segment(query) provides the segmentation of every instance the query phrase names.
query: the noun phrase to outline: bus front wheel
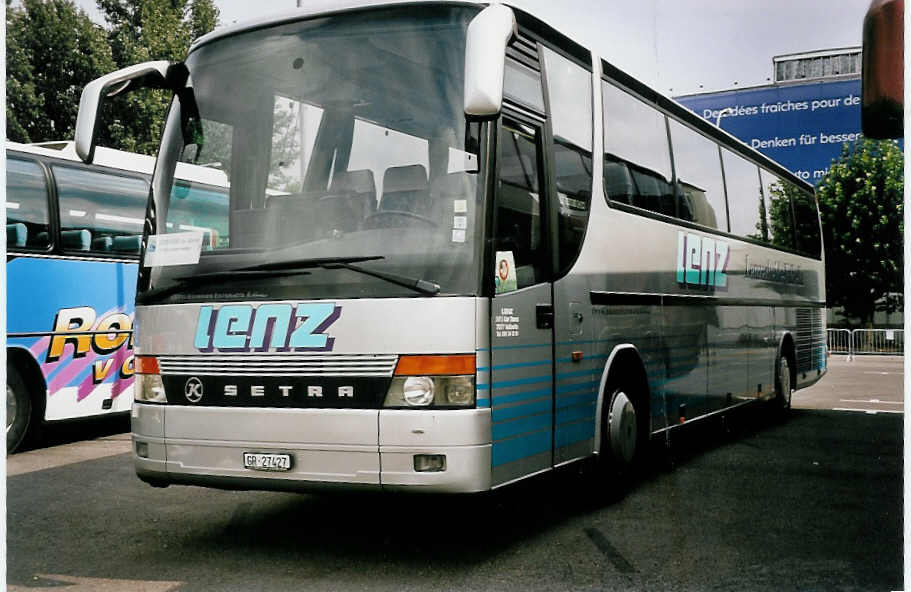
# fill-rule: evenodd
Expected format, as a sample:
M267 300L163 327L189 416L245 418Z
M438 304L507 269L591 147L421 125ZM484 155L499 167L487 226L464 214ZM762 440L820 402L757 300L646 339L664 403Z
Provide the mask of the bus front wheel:
M601 474L622 490L628 485L635 468L644 452L644 434L642 412L639 398L635 396L635 391L629 384L620 384L609 391L610 397L603 411L600 452Z
M6 430L7 454L12 453L21 445L25 438L28 430L32 414L32 404L26 384L14 367L7 365L7 398L6 409L7 413Z

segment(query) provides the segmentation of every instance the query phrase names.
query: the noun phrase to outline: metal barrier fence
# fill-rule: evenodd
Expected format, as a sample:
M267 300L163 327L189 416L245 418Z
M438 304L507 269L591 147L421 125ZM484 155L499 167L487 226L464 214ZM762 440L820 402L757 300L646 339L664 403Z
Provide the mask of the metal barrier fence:
M904 331L900 329L827 329L827 351L831 353L847 354L851 360L856 355L904 355Z

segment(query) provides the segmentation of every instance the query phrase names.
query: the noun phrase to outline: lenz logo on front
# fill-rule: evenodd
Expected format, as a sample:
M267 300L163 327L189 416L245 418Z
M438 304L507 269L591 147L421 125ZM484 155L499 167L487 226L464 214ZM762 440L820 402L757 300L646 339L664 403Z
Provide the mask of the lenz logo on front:
M219 308L204 306L200 308L193 345L201 352L218 351L222 352L277 351L332 351L335 339L325 332L340 317L342 308L330 302L315 303L287 304L267 304L256 307L248 304L223 306Z

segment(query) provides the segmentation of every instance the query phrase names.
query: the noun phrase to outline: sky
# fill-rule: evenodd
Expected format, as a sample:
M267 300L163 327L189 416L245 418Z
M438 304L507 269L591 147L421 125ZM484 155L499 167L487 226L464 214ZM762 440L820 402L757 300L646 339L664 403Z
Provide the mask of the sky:
M608 61L664 94L671 96L765 84L772 78L772 58L777 55L860 45L862 21L870 0L514 0L514 4L524 7L570 37L589 47ZM222 25L296 9L297 0L216 0ZM101 20L94 0L75 0L96 20Z

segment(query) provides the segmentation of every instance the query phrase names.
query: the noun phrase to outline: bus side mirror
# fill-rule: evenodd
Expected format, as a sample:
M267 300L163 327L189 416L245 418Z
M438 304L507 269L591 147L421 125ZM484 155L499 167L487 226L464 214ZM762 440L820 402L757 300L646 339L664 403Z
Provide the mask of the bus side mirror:
M77 119L75 135L75 146L78 156L88 165L93 161L97 129L102 101L106 97L111 97L126 91L130 91L140 88L169 88L168 77L173 64L167 61L151 61L127 67L98 78L87 84L82 92Z
M862 131L866 137L877 139L899 138L903 136L903 25L904 0L872 0L863 24L862 116Z
M502 106L506 47L516 34L517 26L514 13L510 8L499 4L492 4L480 12L470 23L467 30L465 61L465 77L464 108L466 115L477 117L494 117L499 113Z

